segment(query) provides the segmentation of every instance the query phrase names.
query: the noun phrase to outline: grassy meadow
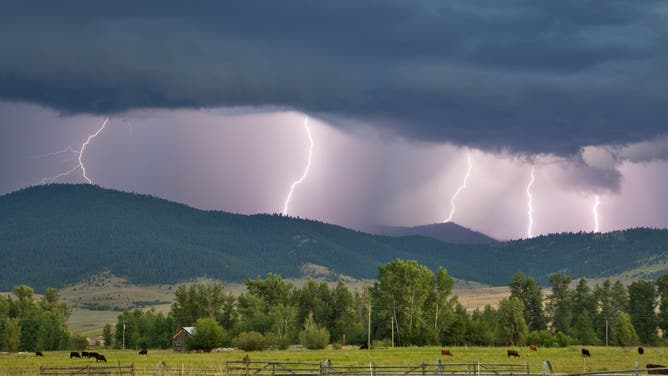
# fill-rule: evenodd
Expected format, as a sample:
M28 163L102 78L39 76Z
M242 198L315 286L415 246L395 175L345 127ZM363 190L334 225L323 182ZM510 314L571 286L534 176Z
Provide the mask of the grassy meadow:
M262 367L265 361L318 363L330 358L332 366L368 366L371 362L378 366L434 364L439 357L444 364L453 363L509 364L528 365L530 373L541 373L543 360L550 360L555 373L576 373L586 371L601 371L633 369L635 360L639 361L641 367L648 363L666 364L668 360L668 348L647 348L644 355L638 355L634 348L604 347L588 347L592 354L592 358L582 359L579 345L565 348L541 348L536 352L531 352L526 348L516 348L521 354L521 358L507 358L505 348L481 347L451 347L454 357L441 357L439 347L417 347L374 349L369 351L350 348L323 350L291 350L252 352L248 353L253 362L260 362L255 365ZM175 353L170 350L149 350L148 356L139 356L135 350L93 350L104 354L108 360L107 365L128 365L133 364L138 368L155 369L157 362L163 361L172 369L212 369L223 370L227 361L241 361L246 353L238 350L223 351L208 353ZM94 365L96 361L87 359L69 359L69 352L44 352L44 357L37 357L33 354L0 354L0 375L37 373L40 366L54 367Z

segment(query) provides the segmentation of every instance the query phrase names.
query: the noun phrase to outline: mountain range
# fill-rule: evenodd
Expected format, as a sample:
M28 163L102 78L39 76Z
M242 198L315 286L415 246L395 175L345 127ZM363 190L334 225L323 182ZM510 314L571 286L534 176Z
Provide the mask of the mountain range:
M439 223L409 227L399 226L371 225L361 229L369 233L390 236L397 236L420 235L442 241L447 243L464 244L488 244L495 243L496 240L482 233L463 227L451 221L446 223Z
M20 283L25 283L40 291L47 287L59 287L80 281L94 274L108 272L138 284L173 283L205 276L228 281L239 281L272 273L288 278L302 276L305 268L326 270L333 279L340 275L368 279L376 277L378 266L398 258L415 260L433 269L443 266L456 278L496 285L506 285L514 273L521 271L545 284L551 272L564 272L574 278L614 276L626 272L637 278L651 278L668 271L668 230L639 228L607 233L566 233L521 240L483 244L453 244L418 235L396 237L370 234L318 221L268 214L246 215L201 210L147 195L129 193L87 185L54 184L32 187L0 196L0 290L7 290Z

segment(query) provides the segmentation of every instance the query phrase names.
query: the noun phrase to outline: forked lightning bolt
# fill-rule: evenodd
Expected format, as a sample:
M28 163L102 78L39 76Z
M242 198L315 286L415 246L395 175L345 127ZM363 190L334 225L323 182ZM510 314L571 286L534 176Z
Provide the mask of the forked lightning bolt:
M531 190L533 184L535 180L534 171L535 173L534 167L532 167L530 176L531 177L526 189L526 193L528 197L528 222L527 237L532 239L533 235L532 233L533 221L533 209L532 202L533 200Z
M305 116L304 122L304 126L310 143L308 154L308 161L304 171L301 177L297 180L292 183L290 190L284 204L283 211L283 215L287 215L288 211L288 207L292 196L297 185L299 185L307 176L311 165L312 159L312 155L314 143L308 124L308 117Z
M92 184L92 180L87 176L85 167L83 163L83 155L86 147L90 142L93 139L99 135L104 129L109 121L109 117L106 117L101 127L93 134L88 136L85 142L81 145L78 161L79 161L79 165L82 171L82 175L86 181L90 184Z
M455 201L460 192L467 188L467 182L470 176L472 168L472 163L470 154L467 154L468 169L464 178L463 184L459 187L450 200L451 204L451 210L449 216L443 223L451 222L455 213Z
M106 117L100 128L94 133L88 136L86 140L78 151L75 150L69 146L64 149L59 151L38 156L41 157L52 156L67 152L72 152L78 154L78 164L71 169L65 172L58 174L54 176L41 179L40 183L44 184L50 181L54 181L60 178L68 175L79 169L83 170L82 171L82 176L90 185L92 181L86 174L86 170L83 161L83 154L87 145L91 142L91 140L98 136L106 126L109 120L109 117Z
M600 204L600 197L596 194L593 207L592 212L593 210L594 224L594 232L599 232L599 223L598 208Z

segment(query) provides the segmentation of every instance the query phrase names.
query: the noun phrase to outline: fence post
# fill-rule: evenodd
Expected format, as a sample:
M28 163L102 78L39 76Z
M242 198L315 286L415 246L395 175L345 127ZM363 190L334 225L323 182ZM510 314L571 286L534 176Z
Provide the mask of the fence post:
M479 376L480 374L480 363L481 362L477 361L476 368L476 376Z
M634 373L635 376L638 376L639 372L638 373L639 368L639 364L638 360L635 360L634 363L635 372Z

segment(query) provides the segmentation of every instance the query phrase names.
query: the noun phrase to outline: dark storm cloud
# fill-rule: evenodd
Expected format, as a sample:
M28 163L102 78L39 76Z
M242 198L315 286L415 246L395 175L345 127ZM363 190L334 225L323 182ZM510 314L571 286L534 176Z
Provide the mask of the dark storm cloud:
M0 14L0 99L40 103L67 112L105 113L140 107L276 106L296 109L345 122L367 122L417 140L446 141L491 150L509 149L515 152L573 154L583 145L622 144L652 139L667 132L668 74L668 4L656 1L434 1L318 1L296 1L100 2L80 1L38 2L24 1L4 2Z

